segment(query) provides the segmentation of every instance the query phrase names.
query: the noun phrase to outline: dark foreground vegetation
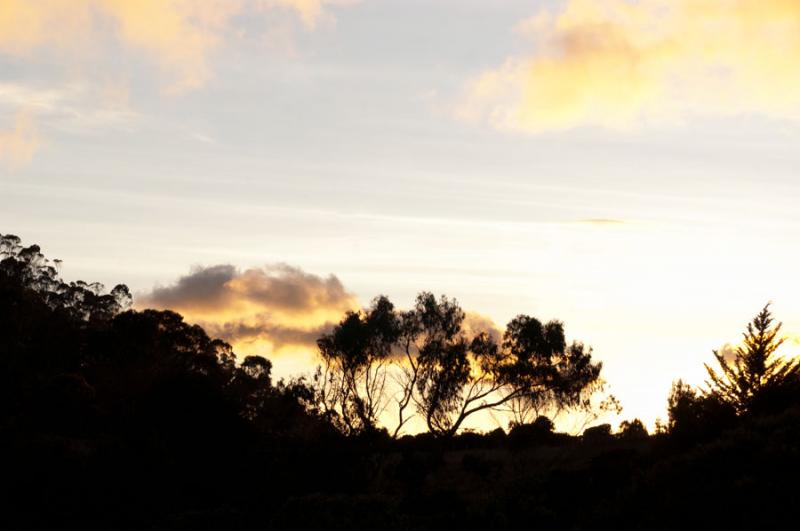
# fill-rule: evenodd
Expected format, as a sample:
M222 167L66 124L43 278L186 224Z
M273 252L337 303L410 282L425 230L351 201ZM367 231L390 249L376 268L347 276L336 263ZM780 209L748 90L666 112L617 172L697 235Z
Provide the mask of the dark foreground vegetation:
M703 391L677 382L668 398L670 421L651 436L639 421L624 422L616 434L606 425L591 427L578 437L557 433L544 413L592 408L590 397L600 387L600 366L580 343L566 344L560 322L544 323L523 315L510 323L501 339L480 333L468 339L461 327L464 315L453 301L422 294L412 310L400 313L381 297L366 311L347 315L331 333L319 339L322 365L315 379L273 382L270 362L258 356L237 360L230 346L168 311L131 311L128 288L121 285L107 292L98 284L65 283L36 246L24 247L16 236L0 235L0 491L2 528L127 530L414 529L766 529L796 525L796 482L800 474L800 377L797 363L775 359L779 330L766 307L748 327L742 347L732 356L719 354ZM504 407L515 418L511 429L478 434L458 429L471 412ZM409 414L423 417L428 433L402 436ZM397 426L380 425L389 401L394 401ZM398 385L390 394L385 386L390 377Z

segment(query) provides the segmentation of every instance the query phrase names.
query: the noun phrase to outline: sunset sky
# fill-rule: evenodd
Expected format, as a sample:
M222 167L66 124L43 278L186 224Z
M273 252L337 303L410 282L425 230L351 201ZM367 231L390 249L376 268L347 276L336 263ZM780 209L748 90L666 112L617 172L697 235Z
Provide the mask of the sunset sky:
M738 341L745 324L769 301L789 338L785 353L800 353L800 269L800 2L791 0L0 0L0 230L41 245L47 256L62 259L65 278L129 284L139 305L175 309L233 342L240 352L266 354L281 376L312 369L314 338L342 315L383 293L405 308L421 289L456 297L475 323L491 321L500 328L517 313L564 321L568 337L591 344L626 418L663 419L671 381L682 378L699 385L712 350Z

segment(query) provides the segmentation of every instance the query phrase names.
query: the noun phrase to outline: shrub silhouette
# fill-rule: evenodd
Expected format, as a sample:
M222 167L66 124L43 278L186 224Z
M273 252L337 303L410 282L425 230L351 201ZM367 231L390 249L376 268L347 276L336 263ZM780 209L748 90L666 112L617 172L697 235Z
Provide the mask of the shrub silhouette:
M611 429L611 425L606 423L591 427L583 431L582 437L583 441L592 444L596 444L605 443L612 440Z
M648 434L647 428L644 425L641 420L637 418L630 421L624 421L620 423L619 434L620 438L629 440L634 439L642 439L647 438Z
M709 394L700 393L688 385L679 380L673 384L668 400L668 412L669 416L668 429L672 437L681 443L706 441L735 426L737 417L736 410L732 405L713 393Z
M519 447L543 444L554 441L554 434L555 426L550 418L543 416L539 416L531 424L520 424L512 426L508 436L510 444L515 447Z

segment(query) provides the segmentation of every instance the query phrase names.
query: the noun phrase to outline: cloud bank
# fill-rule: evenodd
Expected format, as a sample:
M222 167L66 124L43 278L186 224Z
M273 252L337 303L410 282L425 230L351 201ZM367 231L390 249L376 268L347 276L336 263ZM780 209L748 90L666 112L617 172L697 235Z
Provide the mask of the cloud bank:
M696 114L723 115L751 113L800 119L800 3L796 0L630 0L567 0L559 12L543 11L518 25L517 31L533 42L534 50L529 56L510 57L503 65L480 74L470 84L458 113L463 119L488 122L499 128L538 132L584 126L626 128L645 123L679 123Z
M274 354L286 349L312 350L316 348L316 339L340 320L346 311L359 309L359 304L355 296L349 293L336 276L322 277L305 272L299 268L282 264L240 271L230 264L196 268L173 284L155 288L149 293L137 298L137 306L173 310L182 314L191 322L196 322L208 330L210 335L223 338L231 343L244 353Z
M156 287L151 291L136 297L136 308L169 309L182 314L188 321L199 324L213 337L219 337L233 344L239 354L279 355L283 352L299 353L317 355L316 341L323 334L330 331L344 316L347 311L356 311L362 308L357 298L347 290L335 275L324 277L308 273L299 268L284 264L277 264L259 268L240 270L232 265L223 264L206 267L196 267L170 285ZM489 317L473 312L465 312L464 331L469 338L486 331L497 342L501 342L502 330Z

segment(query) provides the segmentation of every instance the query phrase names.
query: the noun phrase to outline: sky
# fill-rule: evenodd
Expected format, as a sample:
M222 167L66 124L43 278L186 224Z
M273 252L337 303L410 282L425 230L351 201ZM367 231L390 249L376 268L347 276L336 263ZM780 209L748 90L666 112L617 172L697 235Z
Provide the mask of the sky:
M405 308L422 289L455 297L473 318L501 327L518 313L564 321L568 337L592 346L611 390L623 403L623 418L664 419L669 385L678 378L700 385L713 350L738 341L746 323L769 301L787 336L786 355L800 351L800 291L797 279L800 183L800 4L795 0L482 0L0 0L0 232L17 234L62 261L65 278L129 284L139 306L173 308L233 342L239 352L267 354L279 375L299 374L314 367L313 339L344 313L383 293Z

